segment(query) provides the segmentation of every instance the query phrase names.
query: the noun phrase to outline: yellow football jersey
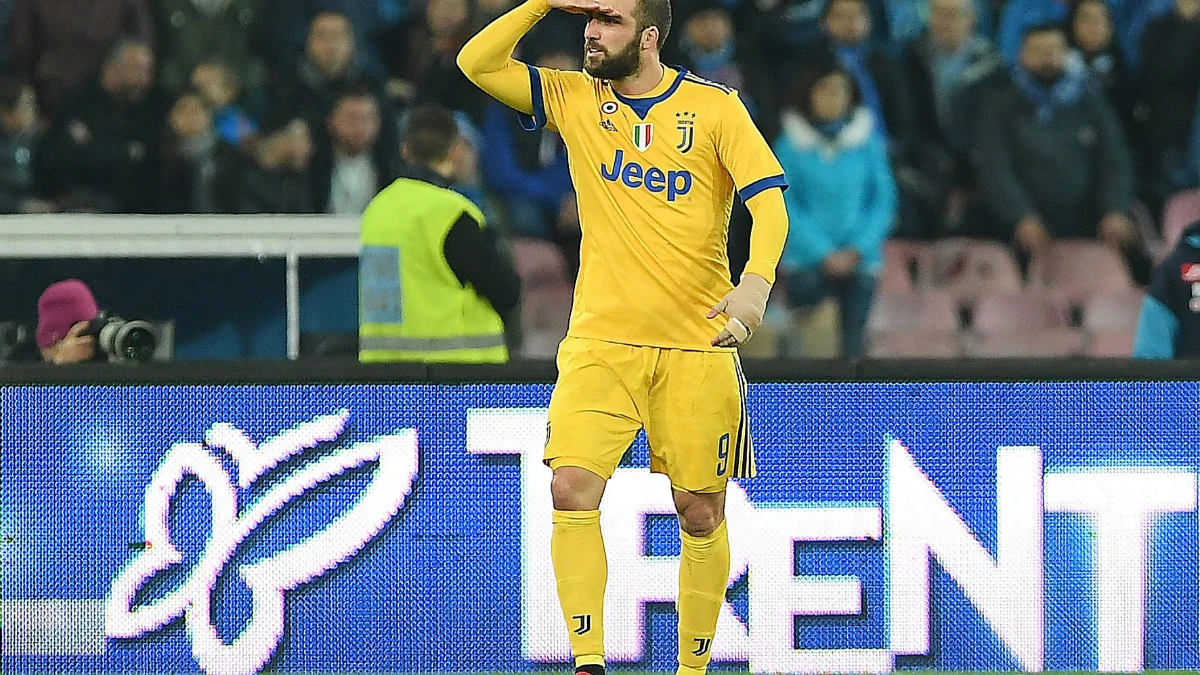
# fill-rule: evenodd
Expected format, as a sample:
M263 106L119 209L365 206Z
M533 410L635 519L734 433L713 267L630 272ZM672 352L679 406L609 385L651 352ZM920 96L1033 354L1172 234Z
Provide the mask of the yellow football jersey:
M681 70L667 68L662 82L645 96L630 99L615 92L608 82L580 72L529 67L534 111L525 128L547 125L560 132L566 145L583 234L580 266L569 335L635 345L717 351L710 343L727 319L706 319L707 312L732 288L726 250L729 218L736 190L744 200L768 188L787 188L783 170L735 91Z

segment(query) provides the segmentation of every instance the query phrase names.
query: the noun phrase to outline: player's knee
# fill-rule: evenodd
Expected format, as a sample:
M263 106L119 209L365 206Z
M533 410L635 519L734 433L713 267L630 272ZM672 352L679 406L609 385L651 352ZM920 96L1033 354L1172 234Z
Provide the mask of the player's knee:
M720 525L724 518L723 503L715 499L715 495L689 495L689 498L677 499L677 509L681 530L694 537L705 537L711 535Z
M565 466L555 469L551 484L551 491L554 509L562 511L585 511L598 509L606 483L603 478L585 469L578 467Z

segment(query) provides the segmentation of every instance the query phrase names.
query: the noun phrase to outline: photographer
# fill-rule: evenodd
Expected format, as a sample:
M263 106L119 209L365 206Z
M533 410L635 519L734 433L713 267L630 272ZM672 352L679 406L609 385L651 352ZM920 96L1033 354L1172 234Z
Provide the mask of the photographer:
M52 284L43 292L38 301L38 324L36 334L36 342L42 361L59 365L81 363L102 359L97 350L95 336L85 334L91 321L100 314L98 305L90 289L82 281L71 279Z

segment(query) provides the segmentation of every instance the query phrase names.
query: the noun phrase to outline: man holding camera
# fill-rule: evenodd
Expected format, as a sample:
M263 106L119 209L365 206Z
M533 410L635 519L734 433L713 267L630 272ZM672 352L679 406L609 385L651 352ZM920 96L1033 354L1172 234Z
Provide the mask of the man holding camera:
M90 289L82 281L71 279L52 284L41 295L38 302L38 324L36 334L36 343L44 363L69 364L89 362L97 358L96 336L85 334L91 321L99 315L99 307Z

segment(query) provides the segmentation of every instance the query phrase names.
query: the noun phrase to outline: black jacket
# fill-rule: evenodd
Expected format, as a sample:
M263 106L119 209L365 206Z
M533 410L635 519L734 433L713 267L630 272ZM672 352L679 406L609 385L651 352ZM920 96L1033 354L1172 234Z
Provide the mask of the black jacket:
M1165 151L1186 146L1190 131L1200 85L1200 20L1185 21L1173 12L1150 23L1143 34L1141 47L1139 91L1145 107L1151 169L1158 170Z
M1134 204L1134 167L1116 116L1102 92L1091 86L1074 103L1059 110L1049 122L1038 121L1036 107L1015 84L1007 83L990 92L982 105L974 133L975 145L972 157L985 200L997 223L997 238L1007 239L1024 216L1039 215L1053 236L1094 238L1100 218L1108 212L1128 210Z
M148 213L154 210L159 147L166 107L157 92L151 92L139 103L125 103L112 96L94 79L82 88L68 95L60 109L47 148L47 168L52 185L61 193L95 192L114 201L116 211L124 213ZM87 129L83 140L72 135L72 129Z

